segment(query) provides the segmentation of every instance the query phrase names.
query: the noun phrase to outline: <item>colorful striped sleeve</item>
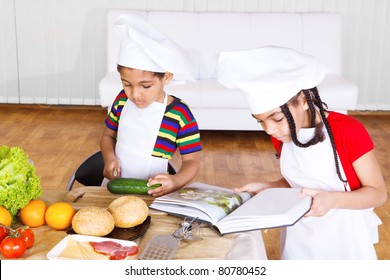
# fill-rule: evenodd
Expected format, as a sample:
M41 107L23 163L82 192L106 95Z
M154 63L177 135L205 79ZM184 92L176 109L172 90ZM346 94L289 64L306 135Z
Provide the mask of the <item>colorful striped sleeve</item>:
M192 113L187 105L181 99L175 99L173 107L169 106L167 111L164 115L155 146L153 153L154 156L170 159L178 147L181 155L188 154L202 150L200 142L200 135L197 123Z
M121 113L124 106L128 99L124 91L122 90L117 96L113 103L113 104L109 113L105 120L106 126L112 130L116 131L118 130L118 126Z

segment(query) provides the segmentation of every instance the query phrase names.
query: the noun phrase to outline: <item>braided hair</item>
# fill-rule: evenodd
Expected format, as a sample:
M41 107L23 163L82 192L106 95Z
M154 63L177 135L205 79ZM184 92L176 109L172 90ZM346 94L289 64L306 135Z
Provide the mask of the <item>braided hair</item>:
M346 189L347 180L342 177L341 173L333 135L328 121L326 117L324 111L328 108L326 103L322 102L316 87L311 89L303 90L302 91L306 98L310 113L311 127L315 127L315 133L312 139L305 143L301 143L297 138L295 121L287 105L289 103L295 106L298 104L298 99L300 92L296 95L288 102L280 107L284 115L285 115L290 128L291 133L291 137L294 144L302 148L306 148L316 144L325 140L325 136L322 130L324 124L329 136L332 147L334 157L335 165L338 177L344 184L344 188ZM319 110L320 116L321 116L322 122L316 125L315 121L316 117L316 106Z

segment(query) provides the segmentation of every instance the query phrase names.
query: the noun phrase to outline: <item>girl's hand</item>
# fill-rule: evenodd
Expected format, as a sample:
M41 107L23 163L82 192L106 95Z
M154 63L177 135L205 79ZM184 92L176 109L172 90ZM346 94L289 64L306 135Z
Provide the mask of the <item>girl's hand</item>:
M290 187L287 181L283 178L279 179L279 180L271 182L252 182L245 185L239 188L235 188L234 191L237 192L248 192L254 195L268 188L285 188Z
M313 198L312 205L308 213L305 214L305 217L311 216L318 217L323 216L328 213L330 209L334 208L333 206L335 202L334 200L334 196L332 192L328 192L306 188L302 188L301 193L301 197L307 196L311 196Z
M151 186L157 184L161 184L161 186L157 188L153 189L148 190L148 194L153 196L156 197L164 195L177 190L181 188L181 186L177 183L175 179L175 175L165 174L161 173L151 177L148 181L148 186Z
M258 182L252 182L238 188L234 188L234 191L237 192L248 192L252 195L254 195L263 190L267 188L264 183Z

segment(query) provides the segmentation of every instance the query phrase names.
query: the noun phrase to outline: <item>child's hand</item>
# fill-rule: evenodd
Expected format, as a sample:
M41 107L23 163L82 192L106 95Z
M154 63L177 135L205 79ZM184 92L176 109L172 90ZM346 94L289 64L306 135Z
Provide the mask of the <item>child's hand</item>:
M254 195L263 190L266 189L266 188L263 183L257 182L252 182L238 188L234 188L234 191L237 192L248 192L253 195Z
M120 165L118 160L113 160L115 161L107 162L109 163L105 164L103 174L107 179L111 180L115 178L119 178L121 175L121 170Z
M306 188L302 188L301 193L301 197L306 196L311 196L313 199L312 205L309 212L305 214L305 217L311 216L318 217L323 216L328 213L329 210L332 209L335 202L333 198L334 197L331 192L327 192L319 190L312 189Z
M164 174L157 174L149 179L148 182L148 186L151 186L155 184L161 184L161 186L157 188L153 189L149 189L148 194L153 196L155 197L164 195L174 191L181 188L181 186L179 186L175 180L174 175Z

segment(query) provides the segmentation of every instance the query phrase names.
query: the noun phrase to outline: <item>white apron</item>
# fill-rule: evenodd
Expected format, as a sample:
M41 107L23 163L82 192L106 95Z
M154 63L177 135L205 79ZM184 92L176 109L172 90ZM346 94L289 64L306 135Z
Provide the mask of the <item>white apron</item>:
M281 259L318 259L322 260L329 259L376 259L376 254L373 244L378 242L378 226L381 222L372 209L357 210L339 209L332 209L325 215L321 217L304 217L293 226L281 229ZM334 161L332 147L327 133L324 127L324 132L327 136L325 141L308 148L299 148L292 142L283 144L281 156L281 172L292 187L299 188L305 187L327 191L344 191L344 185L338 178ZM302 143L306 143L314 135L314 129L299 129L298 138ZM346 178L339 160L342 177ZM350 192L350 186L346 187Z
M158 173L167 173L168 159L153 157L152 153L166 108L168 97L166 93L163 103L154 102L146 108L142 109L137 108L135 104L128 99L122 110L118 128L118 134L115 153L121 164L121 177L126 177L144 179L148 179Z

